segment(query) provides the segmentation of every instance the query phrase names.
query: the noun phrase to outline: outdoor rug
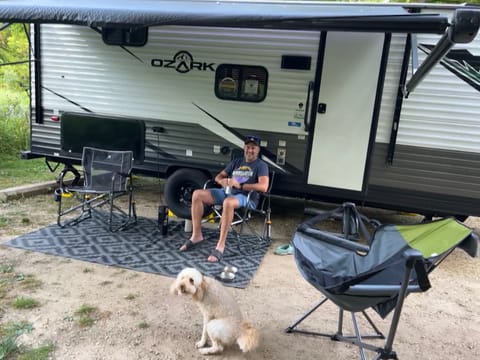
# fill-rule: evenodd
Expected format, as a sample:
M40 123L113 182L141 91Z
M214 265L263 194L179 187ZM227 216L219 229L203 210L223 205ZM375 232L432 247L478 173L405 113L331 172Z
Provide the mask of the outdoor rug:
M203 228L204 241L188 251L182 253L178 250L190 235L184 232L184 222L170 222L167 235L162 236L155 219L138 217L138 223L126 230L113 233L109 232L104 222L93 217L74 226L69 226L62 228L55 224L13 239L5 243L6 246L18 248L122 268L174 277L185 267L195 267L205 275L213 277L217 277L226 265L238 267L236 277L225 285L240 288L245 288L256 272L270 244L251 235L241 235L240 240L233 234L229 234L223 259L218 263L211 263L207 261L209 254L215 247L218 237L218 229Z

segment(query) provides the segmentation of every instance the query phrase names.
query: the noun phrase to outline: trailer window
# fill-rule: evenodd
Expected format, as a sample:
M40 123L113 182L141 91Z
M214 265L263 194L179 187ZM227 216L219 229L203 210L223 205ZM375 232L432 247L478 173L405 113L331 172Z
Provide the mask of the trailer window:
M264 100L266 96L268 76L266 68L259 66L252 66L228 64L222 64L217 67L215 81L215 93L218 98L226 100L246 101L255 102L260 102Z

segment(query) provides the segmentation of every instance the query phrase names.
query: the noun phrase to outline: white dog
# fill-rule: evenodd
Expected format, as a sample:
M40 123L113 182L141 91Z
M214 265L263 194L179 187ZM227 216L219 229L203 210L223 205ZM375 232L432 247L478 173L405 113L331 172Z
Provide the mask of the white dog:
M251 351L257 347L259 342L259 331L248 322L244 320L238 305L226 288L217 281L211 278L203 276L196 268L185 268L178 275L170 289L172 294L183 295L189 296L198 304L203 316L203 329L201 339L195 344L202 355L222 353L224 346L230 345L236 342L243 352ZM207 335L211 342L211 346L207 348Z

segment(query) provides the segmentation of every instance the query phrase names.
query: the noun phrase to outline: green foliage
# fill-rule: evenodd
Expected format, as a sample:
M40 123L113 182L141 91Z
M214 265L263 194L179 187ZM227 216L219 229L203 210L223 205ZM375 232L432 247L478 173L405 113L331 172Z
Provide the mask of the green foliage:
M43 284L41 280L37 279L33 274L29 274L23 275L22 273L22 277L21 279L17 278L17 281L21 281L20 285L23 289L30 290L34 290L40 288L42 284Z
M16 309L31 309L39 306L39 302L36 300L32 298L26 297L17 297L12 304L12 307Z
M27 149L29 142L29 123L28 116L24 111L28 111L28 107L25 107L15 100L4 99L5 95L8 97L15 94L10 93L8 94L0 95L0 153L14 155L12 154L17 154L22 150ZM13 117L8 114L9 109L15 112L24 112L23 117Z
M46 360L50 358L50 353L52 353L55 347L51 344L47 344L39 347L24 351L17 357L17 360Z
M142 329L146 329L149 328L149 324L145 321L142 321L138 324L138 328Z
M14 323L0 324L0 359L8 359L19 350L18 346L16 342L17 338L24 333L31 332L32 328L31 324L24 322L18 322Z
M15 155L6 154L0 151L0 189L4 189L17 186L53 180L55 179L55 175L46 167L44 159L22 160L19 156L19 150L15 150ZM0 219L0 227L2 222Z
M22 24L13 24L0 32L0 77L2 81L0 84L0 90L10 90L24 92L28 91L29 87L29 67L28 48L27 27Z
M29 74L28 51L28 41L25 30L27 28L20 24L14 24L0 32L0 153L5 154L12 154L28 147L29 131Z
M95 316L94 316L97 311L97 308L93 306L87 304L83 304L75 313L75 315L79 316L78 323L80 327L84 328L92 326L95 322Z

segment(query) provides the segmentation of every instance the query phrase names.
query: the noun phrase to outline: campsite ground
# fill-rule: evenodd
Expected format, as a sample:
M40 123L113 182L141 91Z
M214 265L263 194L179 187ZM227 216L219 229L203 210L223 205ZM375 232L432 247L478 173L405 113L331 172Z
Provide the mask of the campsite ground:
M27 321L33 325L33 330L20 336L19 341L28 345L54 344L53 360L136 359L348 359L359 358L358 351L354 346L332 341L327 338L285 333L284 329L321 299L320 293L307 283L298 272L292 256L275 256L273 250L278 246L289 242L296 225L304 219L303 210L305 205L326 208L326 204L309 204L296 200L275 199L273 219L274 219L273 242L258 271L246 289L229 289L238 301L246 316L262 330L262 343L255 352L244 355L235 347L227 349L222 355L203 357L195 348L201 329L201 315L193 303L168 294L173 278L110 267L1 246L0 261L3 270L9 264L16 274L32 275L40 285L29 290L16 281L2 300L1 323ZM432 289L424 293L407 297L394 345L400 359L467 359L480 358L480 260L469 258L461 249L456 251L431 275ZM55 204L49 194L0 204L0 243L19 235L37 229L54 222ZM324 331L336 331L336 311L328 302L304 322L303 328ZM155 217L160 195L157 186L148 186L137 192L138 215ZM383 222L410 223L420 221L420 217L373 209L364 209L366 214ZM7 304L19 296L35 298L40 305L32 309L14 309ZM81 327L79 310L87 305L96 309L91 315L95 322L90 326ZM465 222L480 232L480 219L470 218ZM386 332L388 322L379 319L380 329Z

